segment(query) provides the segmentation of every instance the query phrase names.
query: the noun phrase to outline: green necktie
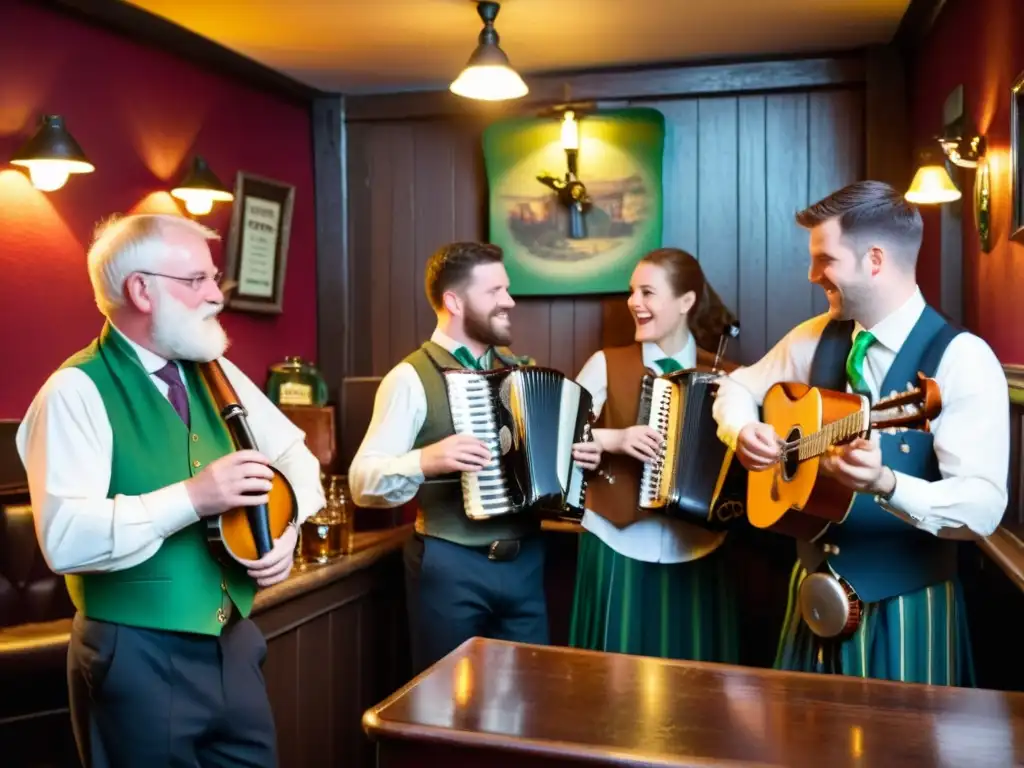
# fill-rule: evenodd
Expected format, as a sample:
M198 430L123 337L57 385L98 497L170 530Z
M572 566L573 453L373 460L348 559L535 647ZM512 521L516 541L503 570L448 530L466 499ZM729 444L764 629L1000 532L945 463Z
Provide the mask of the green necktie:
M863 330L856 335L846 363L847 379L855 393L870 397L870 390L864 378L863 369L867 351L876 339L869 331Z
M664 374L668 374L677 371L682 370L682 366L673 358L667 357L669 358L662 358L655 361L656 365L658 365Z
M481 370L481 366L468 349L466 346L461 346L453 352L453 355L465 368L473 370Z

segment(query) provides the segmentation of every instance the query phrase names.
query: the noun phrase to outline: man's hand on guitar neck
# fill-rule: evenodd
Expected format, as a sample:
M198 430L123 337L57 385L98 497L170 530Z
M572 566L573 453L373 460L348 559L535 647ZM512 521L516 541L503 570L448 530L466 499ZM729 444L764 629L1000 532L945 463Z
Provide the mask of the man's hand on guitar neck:
M896 478L893 470L882 464L881 451L876 432L870 440L859 438L848 444L830 448L828 454L822 458L820 466L823 473L855 491L887 496L891 495L895 488Z
M743 467L750 471L762 471L778 463L780 455L781 441L772 426L761 422L751 422L742 428L737 436L736 455Z

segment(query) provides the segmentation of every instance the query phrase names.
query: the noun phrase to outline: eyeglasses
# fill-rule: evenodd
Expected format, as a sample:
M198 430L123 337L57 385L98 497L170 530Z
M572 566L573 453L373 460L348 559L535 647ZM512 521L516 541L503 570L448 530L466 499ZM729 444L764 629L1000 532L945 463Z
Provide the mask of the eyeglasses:
M178 281L188 285L194 291L198 291L206 280L212 280L215 284L219 286L223 278L223 274L220 270L213 275L200 275L189 277L185 277L139 270L139 274L162 277Z

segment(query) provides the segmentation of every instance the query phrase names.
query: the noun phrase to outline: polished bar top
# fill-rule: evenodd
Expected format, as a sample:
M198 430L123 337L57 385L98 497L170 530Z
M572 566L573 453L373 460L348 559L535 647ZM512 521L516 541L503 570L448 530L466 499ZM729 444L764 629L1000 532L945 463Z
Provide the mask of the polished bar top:
M530 756L558 757L599 764L676 766L721 765L864 767L901 766L1007 766L1024 764L1024 694L936 687L602 653L473 638L363 716L364 730L377 741L404 740L521 754L525 765Z
M327 585L368 567L390 553L401 548L413 534L413 524L393 528L355 533L352 553L340 556L325 564L309 564L297 562L292 572L285 581L257 592L253 610L254 615L313 590Z

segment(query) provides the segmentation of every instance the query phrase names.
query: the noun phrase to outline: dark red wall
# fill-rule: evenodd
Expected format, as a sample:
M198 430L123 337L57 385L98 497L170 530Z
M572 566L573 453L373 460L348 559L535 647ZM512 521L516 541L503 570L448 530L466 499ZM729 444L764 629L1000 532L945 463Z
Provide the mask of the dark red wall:
M1009 163L1010 135L1010 87L1024 67L1024 0L947 0L916 64L912 112L914 135L919 146L941 131L943 103L955 86L964 85L965 108L987 139L993 191L992 235L992 252L981 254L973 212L973 170L963 176L969 183L964 190L964 272L965 324L988 341L1003 363L1024 363L1024 246L1007 241L1011 220ZM930 300L937 301L939 265L939 213L932 207L926 214L925 246L919 271L924 289Z
M316 344L315 235L311 134L308 110L193 65L175 57L22 0L5 0L0 27L0 360L0 418L20 418L37 389L58 364L94 337L103 322L94 304L85 266L85 254L95 223L112 213L145 210L179 210L168 192L195 154L202 154L229 189L239 169L297 186L281 316L265 316L227 311L221 317L233 343L228 356L262 387L268 365L291 353L314 359ZM38 192L7 160L34 128L41 113L59 113L96 168L93 174L71 177L65 187L53 193ZM210 215L198 219L228 237L231 205L218 203ZM214 245L214 258L222 265L222 242Z

